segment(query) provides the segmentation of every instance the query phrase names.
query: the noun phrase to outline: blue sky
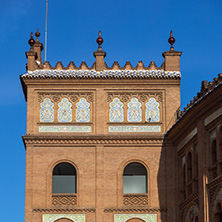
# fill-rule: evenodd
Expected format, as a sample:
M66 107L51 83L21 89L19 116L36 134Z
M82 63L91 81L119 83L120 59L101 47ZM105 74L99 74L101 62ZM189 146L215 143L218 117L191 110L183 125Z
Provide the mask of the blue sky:
M159 67L163 61L162 52L169 50L170 46L168 42L170 31L172 29L176 40L174 45L175 50L183 51L181 58L181 71L182 75L181 88L181 108L185 107L200 89L202 79L210 81L222 71L222 0L188 0L184 1L174 0L158 0L154 1L148 0L99 0L95 1L87 0L78 1L74 0L49 0L48 29L48 53L47 58L53 67L60 59L66 67L71 60L78 66L85 60L90 67L94 61L93 52L97 49L96 38L100 29L104 40L102 47L107 54L106 61L109 67L116 60L122 66L129 60L134 67L140 59L147 67L150 61L155 61ZM25 51L29 50L28 42L31 31L35 32L39 26L41 34L40 41L44 43L45 7L45 0L34 1L30 0L0 0L0 26L1 64L0 68L1 82L0 92L2 96L0 105L2 118L1 125L1 134L0 145L2 154L0 163L2 176L0 182L1 199L0 203L1 221L16 222L24 221L25 172L25 150L21 138L26 132L26 106L19 79L19 75L25 73L25 66L26 62Z

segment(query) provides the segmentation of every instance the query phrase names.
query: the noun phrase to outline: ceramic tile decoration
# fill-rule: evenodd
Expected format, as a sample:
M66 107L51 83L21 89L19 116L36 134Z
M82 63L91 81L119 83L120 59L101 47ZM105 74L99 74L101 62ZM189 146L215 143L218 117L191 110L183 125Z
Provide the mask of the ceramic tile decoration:
M67 98L63 98L59 104L57 105L59 106L58 113L58 121L61 122L71 122L72 120L72 102L71 104Z
M155 98L150 98L148 102L146 104L146 121L149 122L159 122L160 120L160 115L159 104L156 100Z
M110 117L109 115L110 122L123 122L124 117L123 110L123 104L120 100L119 98L114 98L112 102L110 104Z
M54 222L58 220L59 219L65 218L70 220L74 222L85 222L85 215L83 214L43 214L43 222Z
M181 78L181 74L179 71L175 71L153 70L106 70L102 71L86 70L37 70L33 71L29 71L21 76L23 77L21 78L33 79L38 78L47 78L54 79L58 78L63 79L67 78L78 79L83 79L87 78L92 79L129 79L135 78L144 79L170 79Z
M124 133L133 132L161 132L161 126L145 126L141 125L143 126L133 125L127 125L123 126L119 125L121 126L109 126L109 132L120 132Z
M40 108L41 106L40 113L40 122L53 122L54 120L54 104L55 103L51 102L50 98L45 98L41 104L40 102Z
M79 102L76 104L77 108L76 113L76 121L79 122L89 122L90 120L90 103L84 98L80 98Z
M155 214L115 214L114 217L114 222L125 222L129 220L129 219L136 218L140 219L146 222L156 222L157 220L157 215Z
M127 116L128 122L141 122L142 120L142 115L141 104L138 100L138 99L134 97L135 98L132 98L130 102L128 104Z
M51 133L57 132L61 132L59 133L66 132L78 132L87 133L91 132L91 127L90 125L78 126L80 125L68 126L63 126L56 125L52 126L39 126L39 132L53 132Z

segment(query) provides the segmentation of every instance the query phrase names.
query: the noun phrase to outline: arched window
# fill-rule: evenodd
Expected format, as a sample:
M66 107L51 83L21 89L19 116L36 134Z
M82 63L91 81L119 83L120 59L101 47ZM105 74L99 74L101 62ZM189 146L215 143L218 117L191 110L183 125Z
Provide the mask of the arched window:
M74 166L68 163L61 163L57 165L56 165L53 171L52 184L52 193L76 193L76 170Z
M192 156L191 152L189 152L187 158L187 182L190 182L192 179Z
M217 162L217 149L216 140L213 140L211 144L212 156L212 165L215 165Z
M147 193L147 171L145 167L142 164L138 163L130 163L125 167L123 175L123 193Z
M198 176L198 147L196 143L194 146L195 163L195 178L199 177Z
M182 179L183 189L185 187L186 183L186 173L185 166L186 168L185 163L185 156L183 156L182 161Z

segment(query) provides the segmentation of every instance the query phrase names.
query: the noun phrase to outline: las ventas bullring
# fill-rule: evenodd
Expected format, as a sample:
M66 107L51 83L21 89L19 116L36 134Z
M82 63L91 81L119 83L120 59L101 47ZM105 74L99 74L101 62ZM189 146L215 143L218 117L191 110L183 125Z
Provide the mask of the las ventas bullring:
M122 67L116 62L109 68L105 61L106 53L102 47L103 39L100 31L96 42L94 55L95 61L90 68L84 61L78 68L72 61L65 68L60 61L53 68L48 61L43 63L41 54L43 49L39 30L35 34L31 34L29 41L30 49L26 53L27 60L26 73L20 76L25 99L27 103L27 130L26 135L22 136L26 150L26 169L25 222L222 222L222 74L217 74L211 82L202 81L200 89L184 110L180 110L180 58L183 52L175 50L174 45L175 39L171 31L169 39L169 50L162 53L163 63L159 68L152 60L147 68L141 60L134 68L129 61Z

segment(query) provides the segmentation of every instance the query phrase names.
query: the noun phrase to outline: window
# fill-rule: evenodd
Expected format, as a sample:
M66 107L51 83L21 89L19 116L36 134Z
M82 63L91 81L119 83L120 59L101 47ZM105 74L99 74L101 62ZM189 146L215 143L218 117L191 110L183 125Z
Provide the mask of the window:
M61 163L57 165L56 165L53 171L52 184L52 193L76 193L76 170L74 166L68 163Z
M147 171L145 167L142 164L138 163L130 163L125 167L123 175L123 193L147 193Z
M186 178L185 165L185 156L183 156L182 159L182 177L183 183L182 181L183 187L185 187L186 183Z
M195 178L199 177L198 176L198 147L196 143L194 146L194 152L195 158L194 156L195 160Z
M211 144L212 156L212 165L215 165L217 162L217 149L216 140L214 139Z
M190 182L192 179L192 156L191 152L188 153L187 162L187 182Z

